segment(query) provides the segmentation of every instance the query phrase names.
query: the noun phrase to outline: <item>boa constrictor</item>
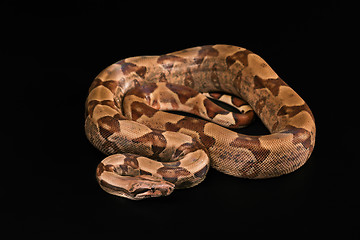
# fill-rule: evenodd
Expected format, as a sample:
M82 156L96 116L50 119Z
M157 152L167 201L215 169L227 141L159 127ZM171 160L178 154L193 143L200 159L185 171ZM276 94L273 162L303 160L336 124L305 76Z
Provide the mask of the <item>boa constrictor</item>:
M313 114L302 98L280 78L261 57L244 48L227 45L212 45L192 48L159 56L143 56L127 58L109 66L97 76L90 87L86 105L85 132L91 143L102 152L110 156L104 159L97 167L96 176L101 187L109 193L135 200L145 198L169 195L174 189L191 187L203 181L210 166L229 175L245 178L269 178L292 172L302 166L313 152L316 130ZM241 97L251 106L253 110L238 98L233 98L233 104L242 108L238 113L231 113L215 104L199 92L221 92ZM270 131L269 135L256 136L239 134L229 129L249 124L254 111ZM189 112L216 123L201 119L169 113L161 110L173 110ZM218 98L222 95L212 94Z

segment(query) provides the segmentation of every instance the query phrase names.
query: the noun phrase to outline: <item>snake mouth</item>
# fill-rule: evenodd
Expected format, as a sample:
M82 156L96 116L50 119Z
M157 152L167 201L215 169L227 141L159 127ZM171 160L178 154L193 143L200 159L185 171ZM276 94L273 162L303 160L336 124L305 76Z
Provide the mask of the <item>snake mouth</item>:
M174 185L170 183L168 184L162 184L157 186L151 187L141 187L131 192L131 195L133 195L133 198L136 199L142 199L154 197L166 196L170 194L171 194L174 189Z
M148 192L149 191L153 192L156 190L153 188L149 189L145 188L140 188L136 190L132 193L136 196L136 195L140 195Z
M99 182L102 188L106 191L112 194L124 197L130 199L135 200L139 200L148 198L166 196L172 193L175 188L175 185L169 182L164 181L162 182L157 183L153 183L153 186L140 186L144 183L139 182L134 184L133 184L132 188L128 189L127 189L117 186L110 184L103 180L100 180ZM145 185L148 185L148 183L145 183Z
M152 188L153 189L140 189L134 192L133 192L135 200L136 199L142 199L154 197L165 196L165 194L163 194L159 191Z

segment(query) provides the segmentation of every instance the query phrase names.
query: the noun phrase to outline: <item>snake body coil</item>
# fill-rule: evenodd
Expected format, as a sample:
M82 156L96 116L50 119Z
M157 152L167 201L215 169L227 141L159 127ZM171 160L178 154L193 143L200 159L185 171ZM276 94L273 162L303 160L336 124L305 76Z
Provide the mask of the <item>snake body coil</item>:
M302 98L280 78L262 58L248 50L240 47L225 45L213 45L192 48L159 56L144 56L127 58L109 66L97 76L90 87L86 105L85 132L91 143L108 156L97 167L96 176L101 187L109 193L132 199L140 199L151 197L168 195L176 188L192 187L204 180L210 165L221 172L242 178L269 178L292 172L302 166L310 156L314 147L316 130L313 114ZM251 136L237 133L229 129L245 126L250 123L255 112L272 134L260 136ZM234 113L224 110L201 93L222 92L242 97L250 106L237 97L230 98L226 101L239 108L239 113ZM183 111L198 115L206 120L172 114L161 110L172 110ZM219 94L209 94L215 99L228 98Z

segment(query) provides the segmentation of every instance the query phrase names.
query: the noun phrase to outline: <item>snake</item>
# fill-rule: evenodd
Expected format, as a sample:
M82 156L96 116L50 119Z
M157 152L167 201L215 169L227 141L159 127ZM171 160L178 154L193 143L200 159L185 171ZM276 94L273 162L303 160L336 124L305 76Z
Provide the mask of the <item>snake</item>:
M175 189L189 188L195 186L204 180L210 167L231 176L252 179L272 178L293 172L305 164L314 150L316 130L314 117L309 107L301 97L275 73L273 69L258 55L242 47L222 44L195 47L161 55L136 56L123 59L107 67L97 75L90 86L85 106L85 132L88 139L95 147L108 156L99 163L96 169L96 179L102 189L111 194L133 200L137 200L170 195ZM269 134L256 136L242 134L235 130L250 124L254 116L258 117L269 131ZM227 102L237 109L229 109L219 105L216 101ZM189 114L176 114L183 111Z

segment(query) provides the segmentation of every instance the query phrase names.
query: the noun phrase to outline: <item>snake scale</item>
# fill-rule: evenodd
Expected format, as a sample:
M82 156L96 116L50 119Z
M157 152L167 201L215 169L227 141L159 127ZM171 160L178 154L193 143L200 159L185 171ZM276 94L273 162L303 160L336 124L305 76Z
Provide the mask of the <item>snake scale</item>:
M91 84L86 102L85 132L87 137L94 146L109 156L100 163L96 170L96 177L101 187L109 193L134 200L169 195L176 188L186 188L194 186L204 180L210 166L226 174L244 178L268 178L290 173L302 166L310 156L314 148L316 128L313 115L309 107L299 95L281 79L261 57L244 48L227 45L206 45L158 56L142 56L126 58L111 65L102 71ZM271 134L258 136L240 134L230 129L240 127L250 124L254 112L269 130ZM236 113L225 110L206 97L203 93L218 99L225 98L240 110ZM197 118L171 113L163 110L185 111L202 117Z

